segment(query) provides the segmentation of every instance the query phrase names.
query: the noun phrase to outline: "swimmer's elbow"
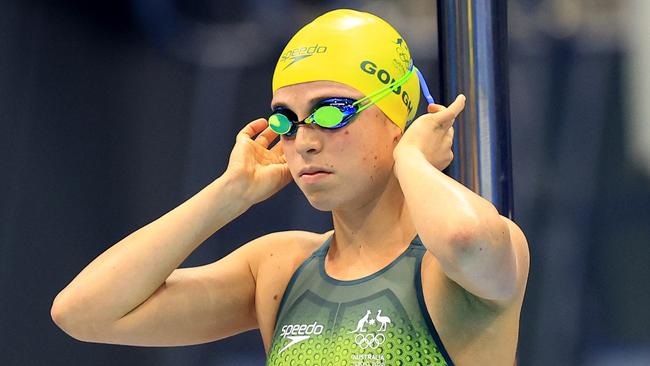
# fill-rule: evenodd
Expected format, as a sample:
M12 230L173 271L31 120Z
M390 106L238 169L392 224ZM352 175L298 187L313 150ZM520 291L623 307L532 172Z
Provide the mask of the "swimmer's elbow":
M462 242L456 252L454 267L457 277L467 290L484 299L499 302L507 302L515 298L524 282L522 279L527 271L520 257L522 250L517 249L523 246L519 237L511 238L509 226L505 220L501 220L502 225L493 225L494 230L491 234L478 237Z
M59 293L54 300L51 307L50 312L50 316L53 321L59 328L72 337L76 339L79 339L75 330L79 326L76 326L70 310L65 301L61 293Z
M486 225L478 220L469 220L460 225L455 225L453 230L449 230L444 239L438 240L437 247L428 245L438 260L447 276L471 293L482 298L499 302L507 301L516 295L518 288L519 268L514 244L510 239L507 223L499 218L497 222L490 222L490 225Z
M97 342L93 329L93 321L82 316L83 312L76 310L70 299L62 292L57 295L52 304L50 311L51 318L58 327L71 337L80 341L89 342Z

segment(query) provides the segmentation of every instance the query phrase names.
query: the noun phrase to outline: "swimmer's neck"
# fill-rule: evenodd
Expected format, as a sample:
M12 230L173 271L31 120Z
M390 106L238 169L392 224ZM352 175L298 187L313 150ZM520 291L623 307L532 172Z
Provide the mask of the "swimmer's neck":
M392 177L387 183L386 188L372 200L353 209L342 209L333 211L334 236L330 249L330 254L343 257L355 257L369 251L390 253L403 251L415 236L416 231L407 208L402 190L396 178Z

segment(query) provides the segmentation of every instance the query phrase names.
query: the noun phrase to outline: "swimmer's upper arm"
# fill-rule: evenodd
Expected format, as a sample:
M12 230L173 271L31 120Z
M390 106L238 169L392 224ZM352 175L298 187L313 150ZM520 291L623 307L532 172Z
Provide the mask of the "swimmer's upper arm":
M205 343L240 333L257 327L255 304L256 283L251 267L256 265L256 247L262 246L274 239L268 235L257 239L239 248L227 256L213 263L197 267L176 269L158 289L145 301L129 313L110 324L92 326L79 336L70 334L74 337L85 341L107 343L148 346L172 346Z

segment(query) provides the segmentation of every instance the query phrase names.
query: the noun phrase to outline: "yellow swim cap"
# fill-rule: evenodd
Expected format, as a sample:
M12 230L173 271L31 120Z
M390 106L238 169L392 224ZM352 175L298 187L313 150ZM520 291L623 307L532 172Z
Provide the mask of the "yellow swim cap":
M409 71L412 66L412 59L405 41L393 27L381 18L368 13L345 9L341 9L325 13L298 31L289 42L282 53L275 67L272 85L273 92L282 87L305 82L325 80L339 82L355 88L366 96L399 79ZM417 75L413 75L401 86L396 88L386 97L375 103L393 122L403 130L406 124L414 119L420 96L420 87Z

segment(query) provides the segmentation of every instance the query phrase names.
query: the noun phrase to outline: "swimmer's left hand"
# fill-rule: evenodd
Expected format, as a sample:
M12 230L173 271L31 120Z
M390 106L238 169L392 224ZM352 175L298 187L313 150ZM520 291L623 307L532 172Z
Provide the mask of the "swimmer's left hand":
M427 108L428 113L418 117L404 133L392 154L397 160L399 155L412 153L414 149L422 153L430 163L438 169L443 170L450 164L453 159L452 145L453 141L454 131L453 125L457 116L461 113L465 106L465 96L461 94L457 97L455 101L447 107L436 104L430 104Z

